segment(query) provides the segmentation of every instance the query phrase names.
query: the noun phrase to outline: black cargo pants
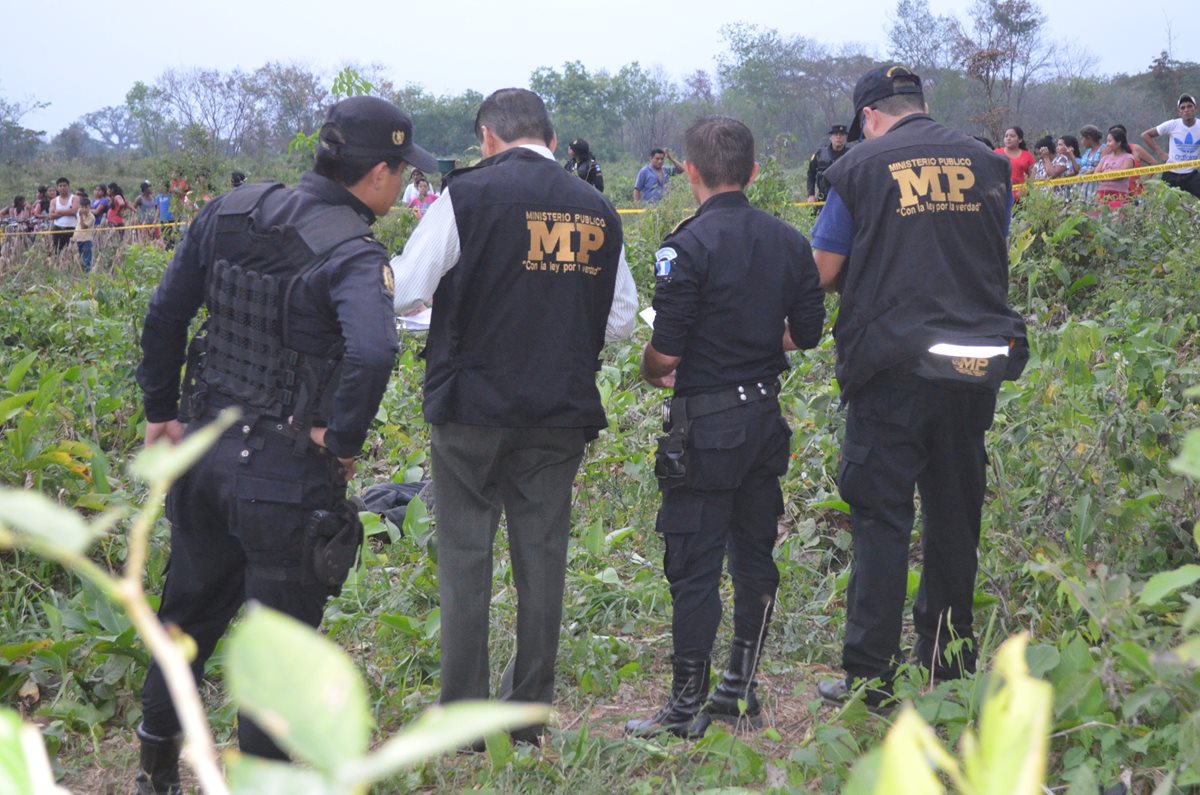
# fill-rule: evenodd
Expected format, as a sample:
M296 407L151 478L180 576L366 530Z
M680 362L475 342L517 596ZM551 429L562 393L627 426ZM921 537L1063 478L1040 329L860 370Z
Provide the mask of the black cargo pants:
M345 486L335 457L310 446L307 453L295 455L293 440L277 432L283 427L262 419L254 429L236 423L172 488L167 497L166 511L171 523L171 549L159 618L166 625L176 625L195 640L198 652L191 671L199 684L207 660L240 607L251 599L315 627L319 625L331 588L313 582L304 559L306 524L314 509L332 509L336 500L343 499ZM144 729L155 736L168 737L180 732L180 724L159 666L151 663L142 691ZM252 722L241 715L238 722L239 746L244 753L283 760L288 757ZM303 664L281 657L279 666Z
M993 393L955 389L905 374L877 376L850 399L838 482L842 496L850 506L854 557L847 593L847 621L843 657L844 670L852 678L891 680L900 658L901 621L906 594L909 549L914 519L914 488L921 494L923 571L914 607L917 659L941 679L974 671L975 661L972 608L982 507L986 484L984 433L992 424L996 401ZM953 638L966 639L961 656L949 663L942 657Z
M655 529L665 538L664 572L670 585L673 605L673 638L675 655L689 660L710 656L722 613L719 586L725 554L734 588L734 636L756 641L770 616L780 576L772 555L783 505L779 479L788 469L790 430L780 414L778 402L772 398L695 419L689 427L686 482L665 490Z

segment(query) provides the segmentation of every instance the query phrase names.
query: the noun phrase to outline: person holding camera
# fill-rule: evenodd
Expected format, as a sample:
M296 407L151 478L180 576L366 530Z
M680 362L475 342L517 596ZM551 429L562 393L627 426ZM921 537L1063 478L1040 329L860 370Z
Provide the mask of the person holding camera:
M650 719L629 721L625 732L643 737L667 731L683 738L702 737L712 718L757 722L760 711L753 678L771 614L780 574L771 556L783 503L779 479L788 469L790 432L778 405L778 375L789 368L785 350L815 347L821 336L826 311L809 242L788 224L750 205L744 191L758 173L753 136L745 124L725 116L700 119L687 131L684 169L700 209L676 228L656 251L655 332L643 353L641 375L652 385L675 390L655 464L663 499L655 527L665 540L664 569L673 599L673 683L667 704ZM722 610L719 587L726 550L734 589L734 632L729 665L707 708L710 658Z

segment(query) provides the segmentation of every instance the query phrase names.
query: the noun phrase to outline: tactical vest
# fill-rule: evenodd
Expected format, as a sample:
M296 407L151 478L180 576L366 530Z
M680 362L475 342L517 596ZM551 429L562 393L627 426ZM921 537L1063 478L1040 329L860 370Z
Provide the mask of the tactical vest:
M450 190L461 246L461 258L439 283L426 351L424 414L430 424L458 423L506 427L557 427L604 428L606 421L595 379L613 295L622 240L620 217L600 193L537 152L517 147L452 175Z
M201 418L209 406L239 405L251 421L259 417L294 418L294 425L306 431L328 397L344 351L340 341L321 355L304 354L289 346L289 307L293 289L304 274L321 263L342 243L370 234L370 228L354 210L345 206L327 206L298 225L265 227L259 222L261 206L282 184L248 185L226 196L219 207L215 229L214 254L207 275L204 300L209 315L189 354L189 373L185 378L187 416Z
M831 144L827 142L813 155L816 164L815 177L817 194L822 200L828 195L829 183L825 175L826 170L849 151L850 144L845 145L841 151L834 152Z
M997 155L964 134L938 124L922 113L903 118L885 136L859 143L825 172L829 181L851 212L855 231L853 249L843 269L842 298L834 333L837 345L837 373L843 397L848 399L875 374L911 360L938 343L997 343L1026 339L1024 322L1008 303L1008 250L1006 232L1011 169L1006 157Z

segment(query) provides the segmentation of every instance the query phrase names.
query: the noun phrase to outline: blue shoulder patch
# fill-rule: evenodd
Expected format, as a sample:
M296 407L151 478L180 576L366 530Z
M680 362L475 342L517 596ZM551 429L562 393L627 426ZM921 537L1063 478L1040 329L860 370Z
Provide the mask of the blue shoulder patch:
M671 277L671 272L674 261L678 256L676 250L670 247L664 247L655 252L655 273L656 279L669 281Z

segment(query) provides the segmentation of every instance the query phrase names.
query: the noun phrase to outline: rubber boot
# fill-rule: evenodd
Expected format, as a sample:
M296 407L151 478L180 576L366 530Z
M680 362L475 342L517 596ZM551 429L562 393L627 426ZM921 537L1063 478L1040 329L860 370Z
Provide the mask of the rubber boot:
M729 664L709 703L708 714L717 720L735 724L745 719L751 727L758 728L761 724L761 707L756 695L756 682L754 678L758 663L760 650L757 641L734 637L731 646ZM745 710L741 710L739 701L744 702Z
M141 744L140 761L140 768L135 780L135 795L182 795L179 770L180 751L178 737L161 737L150 734L139 724L136 731Z
M673 673L672 690L667 704L653 718L629 721L625 727L625 734L641 737L649 737L668 732L685 739L695 739L703 736L711 721L704 708L708 693L710 668L709 659L686 659L674 655L672 659Z

